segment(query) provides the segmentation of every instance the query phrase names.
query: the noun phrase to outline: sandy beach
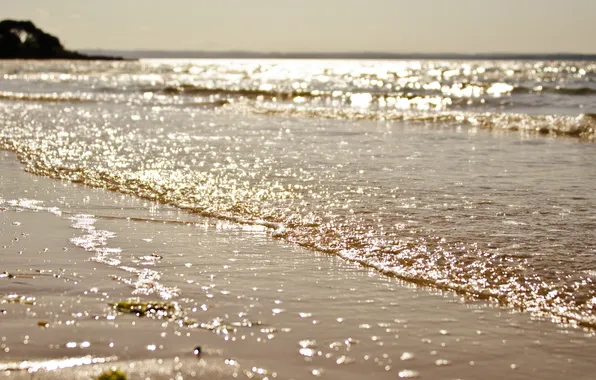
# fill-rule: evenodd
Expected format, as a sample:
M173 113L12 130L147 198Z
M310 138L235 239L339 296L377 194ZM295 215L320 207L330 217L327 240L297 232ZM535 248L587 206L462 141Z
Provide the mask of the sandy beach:
M531 315L427 288L414 286L331 256L295 247L274 238L265 228L205 219L170 207L111 192L27 174L12 152L0 153L1 179L0 246L2 250L0 292L2 296L0 373L11 378L90 378L109 368L120 368L132 378L258 378L305 379L318 377L332 379L392 378L541 379L589 379L596 368L593 355L596 345L593 332L534 319ZM175 305L175 311L151 318L118 311L112 304L129 299ZM192 351L199 345L203 353L197 358Z
M0 379L172 380L195 379L297 380L421 379L426 380L596 380L596 57L593 21L596 1L447 1L411 2L398 1L204 2L185 0L165 2L3 1L0 22Z

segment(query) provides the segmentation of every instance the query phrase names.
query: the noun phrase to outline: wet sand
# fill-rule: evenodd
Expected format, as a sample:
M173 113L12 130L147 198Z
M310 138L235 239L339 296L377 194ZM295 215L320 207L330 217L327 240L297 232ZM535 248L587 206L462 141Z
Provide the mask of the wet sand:
M238 225L199 217L179 210L116 193L26 174L12 153L0 152L0 272L0 374L13 378L91 378L110 368L121 368L132 378L199 378L360 379L364 378L485 379L558 379L562 378L591 379L596 370L596 340L592 332L543 320L488 302L461 298L457 295L412 285L328 255L309 251L278 241L264 228ZM177 308L160 319L119 312L111 303L132 298L147 302L165 302ZM197 345L203 350L198 359L192 351Z

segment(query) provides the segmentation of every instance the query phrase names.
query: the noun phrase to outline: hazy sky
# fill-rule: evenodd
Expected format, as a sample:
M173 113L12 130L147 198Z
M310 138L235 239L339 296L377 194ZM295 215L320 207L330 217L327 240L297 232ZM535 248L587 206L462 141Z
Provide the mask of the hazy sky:
M462 53L499 52L561 52L596 53L596 0L295 0L0 0L0 18L30 19L44 30L58 36L67 48L196 50L311 51L455 52Z

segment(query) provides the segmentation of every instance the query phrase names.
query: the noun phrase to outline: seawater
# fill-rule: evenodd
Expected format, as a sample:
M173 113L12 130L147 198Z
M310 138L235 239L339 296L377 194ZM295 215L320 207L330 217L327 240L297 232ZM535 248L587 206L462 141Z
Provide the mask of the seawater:
M586 326L596 327L596 246L593 235L596 228L596 62L465 61L143 60L126 62L10 61L0 62L0 145L16 152L29 172L100 187L162 202L209 217L268 228L273 236L310 249L331 253L411 282L498 301L502 304Z

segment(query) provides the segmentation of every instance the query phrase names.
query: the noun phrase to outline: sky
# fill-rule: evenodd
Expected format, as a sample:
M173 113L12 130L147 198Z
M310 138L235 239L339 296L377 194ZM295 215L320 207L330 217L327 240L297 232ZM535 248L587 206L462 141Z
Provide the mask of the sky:
M279 52L377 52L400 53L596 53L596 25L593 20L596 10L596 0L291 0L32 0L0 0L0 18L30 20L43 30L59 37L65 47L73 49L140 50L183 50L224 51L233 50Z

